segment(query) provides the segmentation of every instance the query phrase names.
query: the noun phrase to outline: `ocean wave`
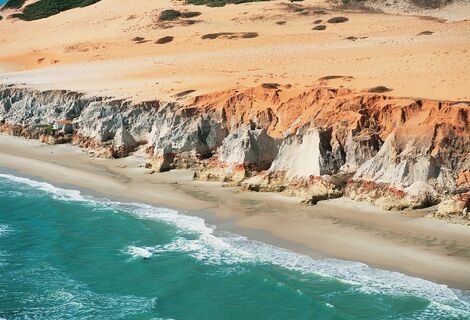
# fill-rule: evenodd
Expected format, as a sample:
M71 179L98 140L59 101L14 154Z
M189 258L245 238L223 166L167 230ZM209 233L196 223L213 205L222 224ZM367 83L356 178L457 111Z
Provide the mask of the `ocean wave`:
M10 235L14 230L8 225L4 224L0 224L0 237L2 237Z
M373 268L363 263L327 258L315 259L304 255L232 234L215 234L215 226L208 226L202 218L185 215L175 210L136 203L123 203L83 196L79 191L59 188L47 183L0 173L0 177L48 192L56 199L66 201L85 201L89 204L127 212L141 219L157 220L176 227L180 230L196 235L196 239L189 239L183 236L178 237L168 244L151 247L140 247L130 246L125 249L127 254L137 257L151 257L152 255L178 251L186 253L193 258L208 264L229 264L252 263L270 264L298 272L305 273L311 273L345 282L351 285L357 290L370 294L377 293L399 295L409 295L427 299L432 302L429 307L434 310L442 310L464 317L470 317L470 306L467 300L468 294L426 280L405 275L400 273Z
M41 190L50 194L56 199L61 200L84 201L88 200L82 195L80 191L76 190L69 189L65 189L53 186L53 185L45 182L41 182L26 178L7 174L0 174L0 178L4 178L13 182L22 184L36 189Z
M147 312L151 310L155 307L157 299L130 295L118 295L95 292L84 283L77 280L71 277L59 269L52 266L44 264L27 270L28 272L13 270L6 275L13 278L18 282L29 283L31 288L26 298L23 302L29 308L21 308L15 316L14 319L38 319L42 320L55 319L96 319L98 315L104 315L110 319L126 319L131 318L143 312ZM0 287L0 298L5 297L6 292L2 292ZM31 281L31 275L34 275L34 281Z
M186 231L199 234L196 239L188 239L184 237L178 237L168 244L151 247L144 247L153 255L162 254L168 252L182 252L201 262L208 264L222 264L233 265L245 263L253 263L270 264L301 273L311 273L330 278L352 285L356 290L368 294L379 294L406 295L424 298L434 302L429 306L436 315L445 308L453 314L466 317L470 316L470 305L455 294L459 291L426 280L405 275L400 273L373 268L363 263L347 261L330 258L315 259L311 257L276 247L238 235L226 233L216 235L214 226L207 226L202 218L184 215L174 210L155 207L146 205L132 204L134 208L134 214L141 218L152 219L173 224Z
M151 248L145 248L133 246L129 246L125 249L125 253L132 255L133 258L148 258L152 257L153 254L152 253L149 249L153 249Z

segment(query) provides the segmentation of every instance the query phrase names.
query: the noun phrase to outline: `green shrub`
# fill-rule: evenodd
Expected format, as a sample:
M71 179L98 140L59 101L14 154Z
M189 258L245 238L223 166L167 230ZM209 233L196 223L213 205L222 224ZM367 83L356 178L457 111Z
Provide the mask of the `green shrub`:
M26 6L23 10L23 14L16 14L12 16L28 21L42 19L60 13L60 12L80 7L85 7L98 2L101 0L40 0L36 2Z
M174 20L180 17L181 16L181 12L176 10L170 9L169 10L165 10L160 13L160 15L159 20L164 21L169 21Z
M201 15L201 12L191 11L187 12L182 12L181 14L181 18L191 18L196 17Z
M187 0L185 1L189 4L198 5L206 5L210 7L222 7L226 5L227 4L238 4L251 2L268 1L270 0Z
M3 5L2 10L9 9L17 9L22 8L26 0L9 0Z
M156 44L165 44L173 41L174 39L174 37L172 36L166 36L164 37L163 37L155 41Z

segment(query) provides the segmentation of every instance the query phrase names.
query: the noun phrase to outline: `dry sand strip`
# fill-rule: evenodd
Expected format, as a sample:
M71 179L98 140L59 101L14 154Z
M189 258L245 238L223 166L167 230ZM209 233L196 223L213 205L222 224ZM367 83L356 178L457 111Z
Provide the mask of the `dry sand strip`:
M232 188L221 188L218 183L194 182L190 171L175 171L163 174L146 175L146 170L138 167L139 161L133 157L117 160L92 159L78 149L69 145L48 146L37 142L8 136L0 135L0 168L16 170L18 174L39 177L56 184L78 187L114 199L174 207L184 210L185 214L200 215L223 230L234 232L281 247L313 256L323 255L348 260L361 262L384 269L397 271L461 289L470 289L470 236L466 226L454 225L426 218L380 211L366 205L343 199L330 200L311 207L299 205L295 199L273 194L237 192Z
M32 84L47 90L56 88L88 91L102 95L125 96L136 100L155 99L169 99L179 92L193 90L191 95L195 95L274 82L301 88L316 84L318 79L334 75L342 75L348 77L327 81L323 85L337 87L342 86L361 90L379 85L394 89L387 94L399 97L415 97L448 100L469 100L470 64L470 3L461 3L460 19L444 21L439 19L387 14L334 7L330 0L306 0L300 3L281 1L258 2L214 8L203 6L184 5L184 1L156 0L140 1L138 6L127 0L103 0L91 6L67 11L46 19L28 22L5 18L0 23L0 82ZM168 8L201 13L196 18L161 22L159 14ZM348 18L340 23L327 22L339 17ZM447 8L438 12L445 17ZM320 25L322 30L311 30Z

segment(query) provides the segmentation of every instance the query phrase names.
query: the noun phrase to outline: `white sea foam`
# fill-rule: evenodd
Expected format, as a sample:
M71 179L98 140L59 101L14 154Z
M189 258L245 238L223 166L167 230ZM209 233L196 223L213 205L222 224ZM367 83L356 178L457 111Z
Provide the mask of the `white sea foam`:
M200 234L196 239L188 239L184 237L178 237L168 244L156 246L149 250L154 254L162 254L166 252L183 252L200 261L209 264L228 264L255 263L270 264L302 273L312 273L331 278L353 285L356 290L366 293L384 293L398 295L409 295L421 297L436 302L433 306L444 305L458 313L470 316L470 307L467 301L463 301L457 297L453 290L444 285L440 285L423 279L411 277L400 273L372 268L363 263L324 258L316 259L287 250L275 247L237 235L230 234L218 237L214 234L215 228L211 226L206 226L203 219L184 215L172 210L134 204L136 207L135 214L142 218L153 219L171 223L186 231Z
M162 208L143 204L131 203L133 204L120 204L124 207L131 213L142 219L150 219L165 222L175 226L178 228L183 230L200 234L211 234L215 228L211 226L206 225L204 220L200 217L181 215L178 211L166 208Z
M30 187L44 191L54 196L54 198L61 200L86 201L85 197L81 195L80 191L76 190L66 189L56 187L50 184L45 182L41 182L26 178L20 177L15 176L7 174L0 174L0 178L8 179L9 180L18 183L30 186Z
M135 258L141 257L142 258L149 258L153 255L149 248L145 248L133 246L128 246L125 251L127 253L131 255Z
M0 224L0 237L3 237L8 235L12 233L13 231L13 229L8 225L4 224Z
M187 239L183 237L179 237L170 243L153 247L151 250L154 254L158 254L170 252L182 252L201 262L214 265L231 264L238 264L242 263L255 262L255 257L249 253L228 245L228 244L217 238L212 236L204 235L197 239Z
M346 261L335 259L316 259L245 238L237 235L228 235L218 236L214 235L215 227L206 225L204 220L198 217L184 215L175 210L140 204L128 204L83 196L78 190L71 190L55 187L50 184L0 173L0 177L51 193L55 199L67 201L86 201L95 205L117 210L123 210L142 219L149 219L161 221L174 226L182 231L191 233L196 239L188 239L183 235L168 244L152 247L126 247L126 252L134 256L147 257L157 254L177 251L186 253L195 259L210 264L226 264L257 263L273 265L303 273L312 273L336 279L350 284L357 290L367 293L379 293L399 295L410 295L428 299L433 302L428 308L449 312L464 317L470 317L470 306L468 300L468 293L463 293L429 281L404 275L400 273L376 269L362 263ZM456 296L457 291L461 297Z

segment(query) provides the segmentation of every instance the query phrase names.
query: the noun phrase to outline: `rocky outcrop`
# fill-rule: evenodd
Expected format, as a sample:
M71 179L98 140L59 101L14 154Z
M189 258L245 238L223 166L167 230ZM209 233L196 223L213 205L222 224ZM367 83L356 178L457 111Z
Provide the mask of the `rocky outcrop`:
M438 216L459 215L468 216L462 212L469 206L463 200L470 187L470 147L469 104L415 99L399 99L373 93L356 92L346 89L312 88L298 94L292 92L291 87L275 84L265 84L258 87L220 92L199 96L185 103L154 101L139 103L105 97L91 97L80 93L64 91L39 91L25 88L8 86L0 87L0 130L9 134L23 136L51 143L72 142L101 157L126 157L141 146L148 155L146 166L152 170L161 172L177 168L195 168L195 179L233 182L246 190L282 192L300 197L308 203L345 195L358 200L367 201L386 209L420 208L440 203ZM72 120L74 125L73 135L51 129L51 125L58 119Z
M123 127L122 127L117 130L114 136L112 144L113 157L118 158L127 157L130 153L134 151L137 146L137 143L130 133Z
M239 182L246 178L251 176L259 171L269 168L278 153L280 143L268 135L266 129L256 128L255 124L251 123L229 134L222 142L215 156L199 165L195 173L195 178L200 180L221 181L227 182L232 181Z
M330 143L331 139L331 130L325 130L321 131L314 127L311 128L309 124L298 130L296 134L291 135L284 139L277 155L269 169L264 173L256 177L253 177L243 182L242 187L247 190L258 191L280 191L303 198L303 202L314 204L321 200L338 197L342 195L339 185L332 176L339 172L340 168L344 162L341 154L336 154Z
M227 134L227 130L223 126L221 118L216 114L203 114L194 108L186 108L178 109L174 107L174 111L162 110L153 125L151 133L152 138L151 143L153 147L153 153L151 158L147 163L147 167L151 167L155 170L160 172L167 171L174 168L185 168L193 166L198 160L210 157L217 147L221 145L222 141Z

